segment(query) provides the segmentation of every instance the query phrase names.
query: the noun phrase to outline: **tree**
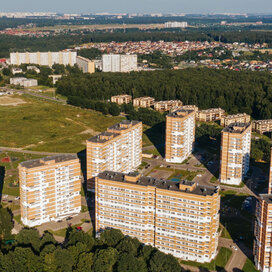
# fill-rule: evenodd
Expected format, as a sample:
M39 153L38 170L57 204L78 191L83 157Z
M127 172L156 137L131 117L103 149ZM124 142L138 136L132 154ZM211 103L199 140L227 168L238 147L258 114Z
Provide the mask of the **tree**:
M116 116L120 115L120 110L119 106L115 103L111 103L109 107L109 114L113 115L111 116Z
M83 252L85 253L80 254L78 259L78 263L77 263L75 268L74 271L77 272L90 272L92 271L93 259L93 253L89 253Z
M27 246L32 248L35 252L39 252L40 244L40 238L39 234L37 230L32 228L25 228L21 230L16 237L16 240L19 246Z
M7 208L3 208L0 204L0 239L7 238L11 235L11 231L13 227L13 222L11 212Z
M47 245L53 244L51 245L56 245L57 243L55 239L51 233L47 231L43 234L43 235L40 241L40 251Z
M100 239L103 243L110 247L115 247L124 237L124 236L120 230L114 229L107 229L102 232Z
M118 254L117 250L111 247L106 248L108 249L102 249L96 252L94 256L94 264L92 268L94 272L111 272L113 271L113 267L117 259Z
M82 231L71 230L73 231L69 232L68 238L66 243L66 247L73 245L77 245L77 243L81 243L85 245L89 249L87 250L91 250L94 245L95 241L94 241L93 237L92 237L86 233Z
M138 239L133 239L129 237L126 237L120 241L116 247L117 250L123 253L129 253L133 255L134 256L136 256L138 252L139 246L140 248L140 243Z
M58 247L54 253L54 259L53 264L55 264L58 270L65 272L69 272L72 271L72 268L75 263L75 261L72 255L67 249L63 249L60 247Z
M121 255L117 263L117 272L124 272L122 271L131 272L148 272L146 264L143 258L137 258L133 256L133 255L129 253L124 253L126 254L121 254Z

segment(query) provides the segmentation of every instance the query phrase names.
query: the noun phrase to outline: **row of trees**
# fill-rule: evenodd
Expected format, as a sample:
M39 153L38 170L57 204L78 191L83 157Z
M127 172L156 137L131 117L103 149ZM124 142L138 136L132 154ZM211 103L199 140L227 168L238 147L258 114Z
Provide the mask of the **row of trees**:
M176 258L171 255L167 255L150 246L144 246L135 238L126 237L118 230L113 229L104 231L98 239L80 230L69 227L66 232L66 237L64 243L59 245L51 233L47 232L40 236L37 230L32 228L24 228L10 241L6 242L2 235L0 237L0 244L1 248L0 255L0 271L7 272L86 272L148 272L178 272L182 270ZM3 231L4 226L0 225L0 235Z
M244 71L238 72L227 70L215 70L204 68L206 69L188 69L175 71L170 70L147 72L132 72L127 74L121 73L97 73L90 75L83 74L69 75L63 78L58 83L57 88L57 92L68 97L77 97L85 101L86 106L92 100L107 101L111 96L126 93L134 97L147 96L151 96L158 100L163 100L180 99L185 104L192 104L196 105L201 109L220 107L230 114L245 112L256 119L267 119L272 118L272 75L267 72L258 72Z

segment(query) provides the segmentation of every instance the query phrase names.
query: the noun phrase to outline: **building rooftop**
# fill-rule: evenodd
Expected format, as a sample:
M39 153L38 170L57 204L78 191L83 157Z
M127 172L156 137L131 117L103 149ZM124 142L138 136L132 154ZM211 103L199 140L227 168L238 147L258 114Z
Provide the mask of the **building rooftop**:
M128 129L128 128L136 125L140 123L141 123L141 121L137 121L131 120L133 121L127 120L123 120L123 121L108 128L108 130L120 131Z
M157 179L149 177L141 176L137 173L131 173L127 174L116 172L108 171L104 171L98 175L98 178L106 180L110 180L118 182L131 184L135 184L143 186L153 186L157 188L162 189L174 191L185 192L198 195L207 196L212 196L218 192L219 188L215 186L210 186L200 185L192 181L182 180L178 182L162 179ZM136 178L137 182L129 181L129 177ZM184 190L181 188L185 188Z
M224 112L224 110L220 108L210 108L212 109L201 110L198 112L204 113L217 112L221 111Z
M126 97L131 97L131 95L125 94L119 94L121 95L116 95L111 97L118 98L121 97L119 98Z
M194 112L194 110L188 109L181 109L183 108L179 109L168 114L167 116L170 117L174 117L178 118L186 116Z
M224 132L235 133L242 133L252 124L248 123L234 123L230 124L231 125L225 127L222 131Z
M267 202L268 204L272 204L272 194L260 194L259 197L263 200Z
M23 162L20 163L21 166L27 168L33 168L42 166L47 165L51 162L57 163L62 162L78 159L77 155L75 154L65 154L61 155L58 155L47 157L40 159L31 160Z
M228 119L237 118L247 116L249 115L245 113L239 113L237 114L230 115L226 116L223 116L223 118Z
M121 134L115 133L114 133L106 131L107 132L104 132L89 139L88 140L89 142L98 143L104 143L120 135Z
M268 119L264 120L255 120L252 122L257 123L263 124L268 123L272 123L272 119Z

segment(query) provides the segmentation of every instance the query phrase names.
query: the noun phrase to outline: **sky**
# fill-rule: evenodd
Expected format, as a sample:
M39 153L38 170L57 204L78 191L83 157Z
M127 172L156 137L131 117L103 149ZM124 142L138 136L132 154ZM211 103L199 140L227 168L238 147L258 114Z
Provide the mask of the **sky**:
M0 8L0 12L14 12L27 11L31 12L36 11L44 11L66 13L97 13L101 12L120 13L154 13L158 12L167 13L259 13L272 14L272 0L9 0L7 1L1 0Z

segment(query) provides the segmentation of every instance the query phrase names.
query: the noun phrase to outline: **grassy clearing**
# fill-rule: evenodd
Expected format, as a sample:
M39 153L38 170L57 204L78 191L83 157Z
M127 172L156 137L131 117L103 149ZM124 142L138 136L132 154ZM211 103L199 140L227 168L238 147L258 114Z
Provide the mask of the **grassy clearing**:
M77 152L84 148L84 141L95 134L104 130L108 127L120 121L120 117L105 116L101 113L89 110L82 109L66 105L57 104L52 102L42 101L25 95L20 97L28 103L14 107L0 106L0 146L23 148L32 150L52 152Z
M215 183L218 179L217 177L213 176L210 180L209 182L211 183Z
M152 155L159 156L160 155L159 151L155 148L147 150L144 150L144 153L149 154L154 154Z
M245 263L243 267L243 272L258 272L258 271L254 265L254 263L248 258Z
M221 271L226 265L228 261L232 254L232 252L230 249L223 247L221 248L220 248L219 252L217 255L217 256L212 262L208 263L204 263L204 264L196 262L190 261L181 261L181 264L184 264L198 267L203 268L207 268L205 269L212 270Z

